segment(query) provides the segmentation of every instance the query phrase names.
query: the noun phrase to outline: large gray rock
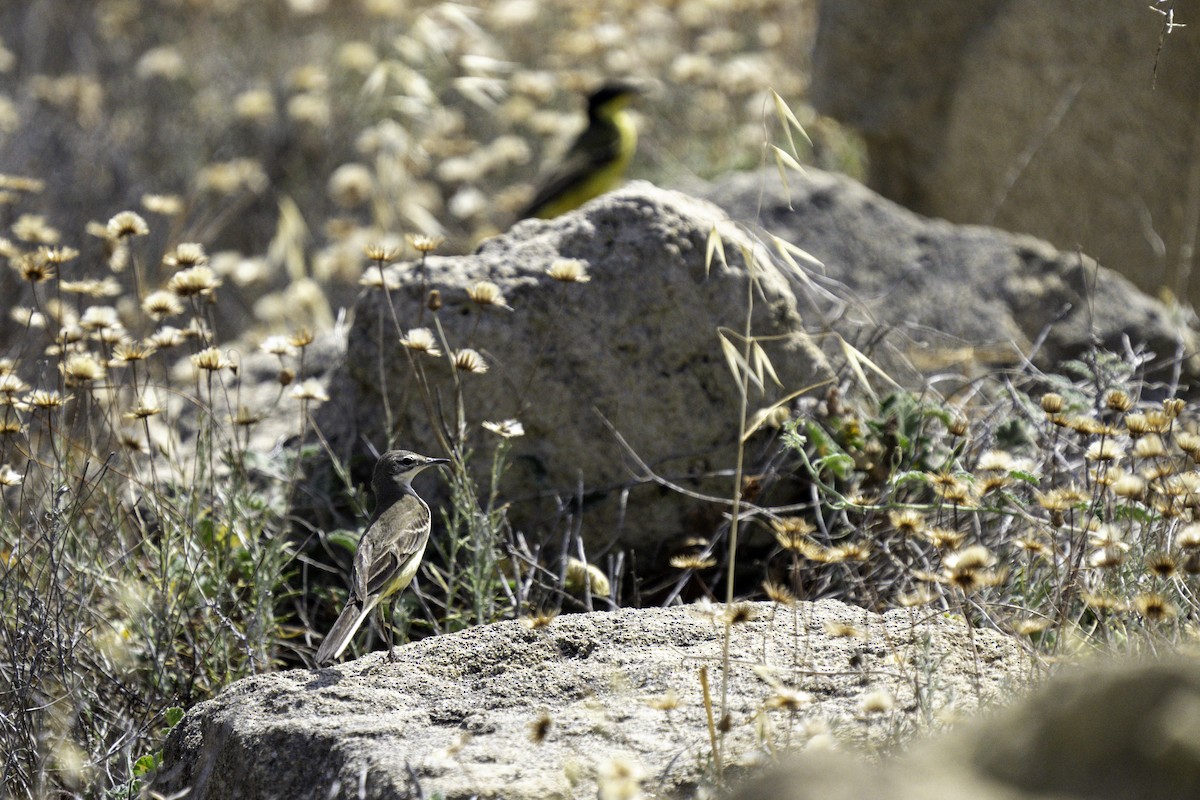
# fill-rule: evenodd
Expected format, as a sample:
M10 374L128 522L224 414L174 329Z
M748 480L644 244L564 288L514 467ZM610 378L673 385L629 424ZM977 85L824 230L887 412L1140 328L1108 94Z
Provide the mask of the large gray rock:
M487 374L460 374L466 434L472 447L481 448L482 486L495 438L480 428L480 422L517 418L526 434L513 442L514 465L504 484L505 496L525 525L552 522L583 486L583 536L594 551L614 541L650 552L663 537L687 532L682 518L697 502L650 484L630 485L630 458L614 433L656 471L718 496L730 496L730 478L710 476L734 465L740 395L719 343L718 330L744 330L749 280L740 251L758 243L731 226L725 231L728 265L717 259L706 272L706 245L712 228L727 221L717 206L637 182L576 212L549 222L527 221L485 244L476 255L428 259L429 284L439 290L443 305L436 318L452 349L477 348L490 365ZM446 359L416 354L417 368L398 340L390 299L401 331L435 324L423 301L421 272L408 263L391 268L399 287L391 292L369 291L356 306L346 368L317 420L336 452L345 457L361 449L364 439L384 450L390 424L399 445L441 455L445 449L430 411L456 430L456 383ZM764 346L783 385L774 398L829 374L820 354L803 336L792 283L782 269L765 259L758 274L752 331L769 339ZM468 288L485 279L499 286L511 310L478 307L467 295ZM562 284L546 274L552 263L563 258L586 262L590 282ZM418 369L432 392L428 404L419 389Z
M593 798L612 761L641 776L643 789L654 796L689 795L697 785L712 781L709 730L698 673L707 667L714 705L721 702L722 623L712 612L694 606L561 616L541 630L506 621L400 647L396 664L381 653L321 671L292 671L245 678L191 711L169 736L155 790L167 794L190 788L193 800L220 798L375 798L416 797ZM1030 669L1018 644L992 632L976 631L923 612L894 611L881 616L830 600L788 608L762 603L749 606L753 618L732 627L728 692L729 729L721 738L722 763L731 772L787 748L840 740L893 744L936 719L1005 697ZM531 740L531 727L541 719L546 734L539 744Z
M697 523L703 502L647 482L615 435L661 475L718 498L730 496L740 398L718 342L718 329L742 330L748 280L740 250L760 254L753 332L762 339L783 385L753 398L756 407L849 370L836 336L850 341L911 389L951 366L967 381L1019 364L1038 342L1033 361L1047 370L1099 343L1116 350L1145 346L1163 359L1193 350L1191 335L1162 304L1081 254L1059 252L1040 240L919 217L844 177L811 170L790 177L790 193L771 171L728 178L707 192L728 210L638 182L551 222L528 221L486 244L477 255L428 259L428 281L442 296L438 320L452 349L476 347L491 364L486 375L462 374L465 431L484 480L493 440L478 425L515 416L527 433L513 442L513 465L500 490L520 528L563 530L565 513L582 514L583 538L593 554L614 544L638 550L643 567L670 536L711 533L720 517ZM393 267L395 322L383 291L369 291L357 306L345 364L317 421L339 458L363 453L365 440L381 450L393 443L441 455L444 448L430 415L455 418L455 382L445 359L414 355L433 398L423 399L411 353L399 345L397 330L433 325L423 302L420 271L407 263ZM763 229L812 253L825 264L799 271L783 265ZM563 257L586 261L592 281L585 284L559 284L545 273L550 264ZM498 284L512 310L480 308L467 298L467 289L484 278ZM722 226L729 262L705 271L706 242L713 226ZM581 489L582 509L570 502Z
M1142 346L1164 360L1195 351L1195 333L1167 306L1137 289L1131 282L1079 252L1061 252L1042 240L981 226L957 225L916 215L845 176L808 169L801 176L789 175L786 190L773 170L732 176L704 193L735 219L752 223L810 253L824 263L813 279L826 285L834 298L820 305L829 326L885 363L898 376L904 375L906 361L933 372L954 364L966 374L1021 363L1023 355L1031 355L1035 364L1049 371L1098 344L1119 353ZM1188 361L1184 371L1195 378L1197 364ZM817 322L810 313L805 320L812 328Z
M737 800L858 800L887 797L891 800L925 800L929 798L971 798L975 800L1142 800L1184 800L1197 797L1200 775L1200 670L1194 662L1178 660L1159 664L1124 664L1096 666L1066 674L1007 711L992 715L914 748L910 754L874 766L847 754L807 756L752 783L735 794Z
M817 108L860 131L868 147L871 187L918 212L962 223L982 223L1039 236L1068 251L1078 248L1152 292L1165 285L1195 304L1200 300L1200 252L1195 247L1195 231L1200 218L1200 140L1196 137L1200 72L1200 1L1161 3L1017 0L921 0L827 0L821 2L810 98ZM1165 32L1167 10L1184 26Z

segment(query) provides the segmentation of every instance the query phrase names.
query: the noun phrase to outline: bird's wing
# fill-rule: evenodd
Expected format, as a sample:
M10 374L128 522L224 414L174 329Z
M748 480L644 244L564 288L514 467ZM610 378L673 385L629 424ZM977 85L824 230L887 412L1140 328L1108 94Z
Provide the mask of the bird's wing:
M354 564L355 578L354 585L357 596L364 599L386 590L394 591L390 586L403 572L413 555L423 551L430 530L430 513L424 503L414 497L406 497L394 503L380 513L360 541Z
M586 128L570 147L562 160L543 181L533 200L526 206L532 212L567 191L574 185L620 157L620 132L610 123L599 122Z

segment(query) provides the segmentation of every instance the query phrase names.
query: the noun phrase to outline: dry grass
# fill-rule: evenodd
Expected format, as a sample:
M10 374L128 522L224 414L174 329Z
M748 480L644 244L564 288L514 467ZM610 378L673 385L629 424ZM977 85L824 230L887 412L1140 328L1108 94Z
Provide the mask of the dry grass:
M268 458L248 445L252 431L273 414L301 441L312 441L311 410L326 397L305 366L313 338L358 291L391 292L387 265L410 254L462 250L511 221L541 160L578 124L578 93L603 77L631 75L661 83L642 110L643 150L633 171L672 185L762 162L772 87L790 102L802 95L807 46L809 2L616 3L594 11L561 0L463 5L364 0L344 10L322 1L99 0L80 15L77 3L7 4L0 12L0 257L12 314L0 324L0 733L6 790L15 797L133 795L175 713L243 676L303 660L313 613L341 590L317 587L295 531L352 550L353 534L311 530L289 516L303 452ZM833 596L877 609L920 605L1027 638L1031 652L1050 658L1091 650L1160 650L1191 641L1200 559L1198 429L1182 401L1148 400L1136 365L1099 353L1070 376L1014 379L1007 393L956 409L900 392L879 404L850 405L833 393L764 415L744 454L742 536L766 558L767 574L746 575L720 527L679 554L669 601L718 593L780 602ZM446 536L400 624L436 632L520 614L537 627L558 611L621 600L621 570L598 571L562 532L544 532L560 553L509 528L497 486L518 421L439 416L428 406L455 466ZM380 332L403 341L418 388L425 359L446 359L461 393L488 364L471 342L447 341L432 297L422 323ZM250 406L241 399L243 363L256 348L273 360L274 402ZM825 123L801 112L819 162L854 165L854 150ZM480 313L509 313L493 285L471 289ZM586 292L586 269L563 260L550 275ZM480 488L465 476L472 458L488 458L493 485ZM804 486L803 498L785 505L762 502L780 484Z

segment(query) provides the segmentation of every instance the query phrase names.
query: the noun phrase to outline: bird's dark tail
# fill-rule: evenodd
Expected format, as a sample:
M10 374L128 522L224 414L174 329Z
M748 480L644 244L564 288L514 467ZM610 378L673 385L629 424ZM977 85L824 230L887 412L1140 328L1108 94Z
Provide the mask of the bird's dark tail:
M363 621L370 612L371 607L365 607L361 601L350 600L324 639L316 655L316 662L318 666L323 666L339 658L346 648Z

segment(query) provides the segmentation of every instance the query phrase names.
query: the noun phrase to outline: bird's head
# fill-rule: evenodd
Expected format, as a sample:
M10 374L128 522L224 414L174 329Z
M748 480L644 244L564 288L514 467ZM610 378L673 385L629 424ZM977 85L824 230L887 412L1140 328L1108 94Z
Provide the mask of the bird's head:
M588 96L588 118L593 118L610 115L626 107L632 99L641 93L641 89L631 83L618 81L606 82Z
M373 478L373 484L377 487L393 483L403 485L409 484L413 477L427 467L448 463L448 459L424 456L408 450L392 450L383 454L379 459L376 465Z

